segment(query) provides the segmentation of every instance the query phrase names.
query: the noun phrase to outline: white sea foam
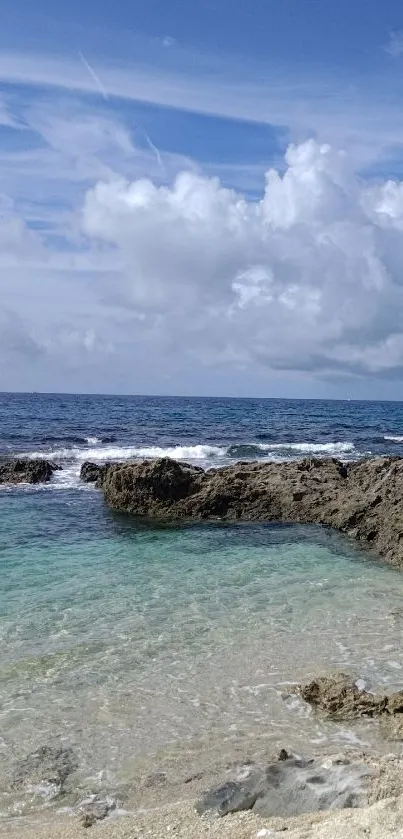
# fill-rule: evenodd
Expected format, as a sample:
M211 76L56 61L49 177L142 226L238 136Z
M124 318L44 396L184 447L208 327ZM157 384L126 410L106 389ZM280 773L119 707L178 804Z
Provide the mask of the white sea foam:
M134 447L126 447L122 446L108 447L97 446L85 448L76 447L56 449L47 451L35 451L22 455L33 459L45 457L51 460L60 460L73 459L81 461L88 460L98 461L119 460L134 458L146 458L169 457L176 459L204 460L219 457L224 457L227 451L226 447L198 444L193 446L186 446L160 447L156 446Z
M273 450L286 450L303 453L325 453L332 454L353 452L355 448L354 444L350 442L318 443L303 442L299 443L291 443L283 442L285 443L263 444L259 444L263 449L268 451Z
M395 435L397 436L391 435L384 435L384 439L385 441L389 441L397 443L403 443L403 436Z
M85 438L86 442L90 445L95 445L103 442L102 441L100 438L99 438L95 436L89 436Z
M202 460L225 457L227 451L227 447L198 444L191 446L178 446L162 448L157 446L151 447L141 447L128 450L130 452L129 457L152 458L168 457L181 460L189 459L194 460ZM110 459L114 457L118 458L119 454L113 454ZM111 451L118 452L119 448Z

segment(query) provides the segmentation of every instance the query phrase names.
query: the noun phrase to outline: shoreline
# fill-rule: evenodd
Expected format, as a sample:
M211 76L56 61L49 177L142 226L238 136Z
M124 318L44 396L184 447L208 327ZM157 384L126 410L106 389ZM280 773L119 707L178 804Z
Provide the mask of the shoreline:
M383 799L363 808L308 814L289 819L278 818L270 819L243 812L227 816L223 819L199 818L191 803L182 801L148 812L137 812L102 822L89 829L68 820L39 825L24 826L12 828L8 834L11 839L81 839L85 837L104 839L166 839L171 836L181 839L281 839L285 836L289 839L347 839L361 839L366 836L376 839L401 839L403 819L403 795Z
M131 789L132 795L124 801L105 795L99 797L99 803L110 801L109 809L89 821L84 817L86 813L99 813L99 804L88 798L72 807L66 807L64 796L55 799L52 807L47 805L26 815L0 821L0 836L18 839L79 839L84 836L102 837L106 839L165 839L170 835L183 839L254 839L286 836L293 839L345 839L345 835L362 838L371 826L370 836L384 839L396 835L392 832L403 824L403 759L392 752L384 756L360 754L351 749L341 753L303 760L282 750L272 758L272 762L253 765L245 763L215 772L215 776L195 778L194 784L168 787L159 793L158 782L141 790ZM232 778L244 796L258 778L268 778L269 810L265 813L265 792L260 793L255 806L245 799L233 803L234 810L217 810L216 795L231 785ZM301 795L313 788L317 803L316 809L303 806ZM285 810L270 809L273 793L275 803L279 793L285 803ZM277 767L284 774L279 776L279 786L270 780L270 772ZM289 780L295 771L300 772L302 783L289 786ZM323 789L328 797L326 805L323 799Z

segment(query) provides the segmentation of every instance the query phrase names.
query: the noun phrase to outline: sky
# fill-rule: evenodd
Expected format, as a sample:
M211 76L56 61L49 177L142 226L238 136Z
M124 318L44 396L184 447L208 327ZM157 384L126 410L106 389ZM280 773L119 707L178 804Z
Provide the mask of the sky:
M68 0L16 0L1 7L0 50L0 391L403 399L403 8L399 0L276 0L201 0L197 4L182 0Z

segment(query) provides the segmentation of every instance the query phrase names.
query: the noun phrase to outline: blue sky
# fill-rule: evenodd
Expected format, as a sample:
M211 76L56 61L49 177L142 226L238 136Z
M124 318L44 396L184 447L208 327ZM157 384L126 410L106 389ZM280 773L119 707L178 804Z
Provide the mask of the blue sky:
M403 184L403 10L398 2L256 1L252 4L211 0L197 4L177 0L107 3L16 0L2 11L0 51L0 390L17 390L403 398Z

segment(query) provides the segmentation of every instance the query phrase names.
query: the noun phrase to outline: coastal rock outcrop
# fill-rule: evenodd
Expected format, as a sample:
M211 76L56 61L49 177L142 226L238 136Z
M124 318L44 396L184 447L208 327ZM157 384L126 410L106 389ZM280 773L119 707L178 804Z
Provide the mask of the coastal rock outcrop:
M20 483L27 483L34 484L44 482L48 482L51 478L54 472L61 468L55 464L43 459L31 459L26 458L22 459L9 459L0 461L0 484L4 484L9 483L13 484Z
M302 699L334 720L350 720L362 717L380 718L384 733L392 739L401 739L403 728L403 691L387 694L373 694L358 686L359 682L343 672L332 675L318 677L304 685L300 685L297 690Z
M165 521L192 521L213 520L236 521L276 521L323 524L337 529L374 548L389 561L397 565L403 565L403 457L373 458L347 464L335 459L310 458L295 462L241 462L227 467L205 471L201 468L166 458L113 464L98 474L97 483L103 490L106 502L114 509L135 515Z

